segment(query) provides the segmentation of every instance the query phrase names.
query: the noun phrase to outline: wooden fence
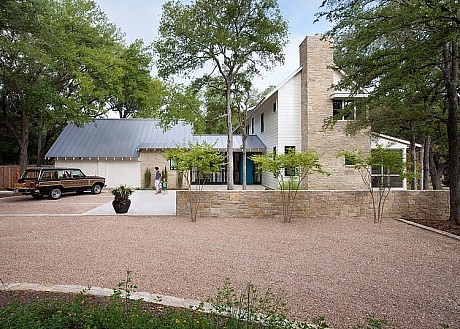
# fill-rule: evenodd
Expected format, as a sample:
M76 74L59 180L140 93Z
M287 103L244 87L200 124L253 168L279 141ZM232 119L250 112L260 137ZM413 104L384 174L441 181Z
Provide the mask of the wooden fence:
M3 165L1 166L0 167L0 190L6 190L7 188L11 188L13 187L15 182L19 179L21 172L20 174L20 169L19 165Z

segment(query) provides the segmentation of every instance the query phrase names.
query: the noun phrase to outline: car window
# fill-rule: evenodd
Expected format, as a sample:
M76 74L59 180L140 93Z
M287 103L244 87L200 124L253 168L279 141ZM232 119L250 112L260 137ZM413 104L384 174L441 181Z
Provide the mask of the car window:
M72 170L71 172L72 178L83 178L84 176L84 175L81 170Z
M26 171L25 171L22 177L24 179L33 179L38 178L40 172L38 171L40 170L28 170Z
M53 172L49 171L44 171L43 173L42 171L41 179L53 179Z

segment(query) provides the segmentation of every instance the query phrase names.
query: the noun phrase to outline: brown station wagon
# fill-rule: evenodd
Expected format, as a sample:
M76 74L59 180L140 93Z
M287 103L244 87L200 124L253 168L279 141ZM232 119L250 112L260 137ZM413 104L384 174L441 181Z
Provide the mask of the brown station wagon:
M46 195L51 199L55 200L59 199L64 192L74 192L81 193L85 191L89 191L94 194L100 194L105 184L105 178L96 176L86 176L80 169L74 168L57 168L33 168L25 170L21 177L15 185L14 190L25 195L31 195L35 198L40 198Z

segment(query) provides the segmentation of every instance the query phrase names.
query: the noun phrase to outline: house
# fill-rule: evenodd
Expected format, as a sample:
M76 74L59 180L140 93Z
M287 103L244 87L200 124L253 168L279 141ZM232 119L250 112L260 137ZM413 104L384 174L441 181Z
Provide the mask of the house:
M248 115L248 124L246 131L259 137L266 146L268 151L274 153L284 153L291 149L298 151L313 150L317 151L324 169L331 173L331 176L315 174L308 177L305 187L309 189L364 189L361 175L351 166L346 166L344 158L336 158L337 153L342 150L357 150L364 153L369 153L371 149L370 132L366 129L353 136L348 136L344 130L348 117L338 121L333 127L324 128L325 121L342 108L346 102L350 102L357 97L366 97L366 93L351 96L347 91L335 91L331 89L332 84L339 81L341 73L333 69L333 51L332 44L318 36L307 36L300 46L300 67L263 99ZM263 173L262 179L263 184L271 188L277 188L277 181L271 173Z
M369 153L374 145L369 130L363 130L353 136L347 135L344 129L348 121L360 113L341 118L334 126L325 128L325 121L338 113L348 103L355 99L368 96L366 91L352 95L346 90L338 91L332 90L331 86L339 81L343 73L333 68L333 51L332 44L318 36L307 36L300 46L300 67L273 90L253 109L248 114L248 125L245 129L249 135L247 146L248 157L253 154L266 153L284 153L291 149L298 151L313 150L318 152L322 166L331 176L313 174L308 177L304 187L309 189L324 190L363 190L365 186L359 173L353 166L347 164L344 158L335 156L342 150L355 151ZM176 125L165 131L159 127L157 120L145 119L97 119L92 123L79 127L71 124L67 126L46 155L47 158L54 158L56 165L79 167L89 174L96 174L106 177L107 185L114 186L122 183L135 187L144 187L143 177L146 169L152 170L155 166L168 169L168 185L175 189L179 180L178 174L173 165L164 158L163 151L168 148L187 146L191 143L206 142L225 154L227 136L217 135L197 136L193 134L192 127L183 123ZM278 183L271 173L258 173L251 160L247 159L247 184L262 184L270 188L276 189ZM235 134L233 143L234 147L234 184L242 184L242 137ZM380 144L406 150L408 142L381 135L377 137ZM212 176L211 183L222 184L227 183L226 168ZM406 181L400 181L396 187L406 188Z
M179 147L186 147L191 144L205 142L222 152L226 151L226 136L212 135L193 135L192 126L182 123L175 125L166 130L161 129L158 120L150 119L96 119L80 127L69 123L47 153L45 158L54 159L55 166L77 167L87 174L105 176L107 186L113 187L119 184L126 184L133 187L144 187L144 174L148 168L153 173L155 165L168 171L168 183L170 188L177 188L179 180L178 173L174 168L174 164L170 163L163 155L164 149ZM235 135L233 139L236 180L241 180L242 135ZM247 143L247 152L252 153L266 153L266 148L257 136L249 136ZM216 173L212 178L213 183L226 183L225 169L220 173ZM260 183L259 175L251 167L247 174L251 183Z

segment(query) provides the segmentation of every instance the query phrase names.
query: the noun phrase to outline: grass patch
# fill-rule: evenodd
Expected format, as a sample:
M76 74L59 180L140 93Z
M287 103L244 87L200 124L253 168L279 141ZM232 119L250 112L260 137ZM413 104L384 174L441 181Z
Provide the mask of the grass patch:
M203 306L191 309L168 307L158 304L129 299L131 295L137 288L131 278L131 271L127 271L125 280L121 281L113 290L112 296L104 297L89 295L84 291L76 294L36 292L26 292L0 291L0 329L41 329L45 328L68 329L84 328L91 329L148 328L209 329L213 328L246 329L268 328L305 329L325 329L330 328L323 317L315 318L309 323L292 320L288 319L288 311L284 302L275 296L270 289L262 291L249 282L242 291L237 291L232 285L229 279L226 279L222 287L217 291L216 295L208 300L214 309L211 313L203 312ZM370 316L365 323L357 325L354 329L379 329L384 328L385 321L377 320Z

